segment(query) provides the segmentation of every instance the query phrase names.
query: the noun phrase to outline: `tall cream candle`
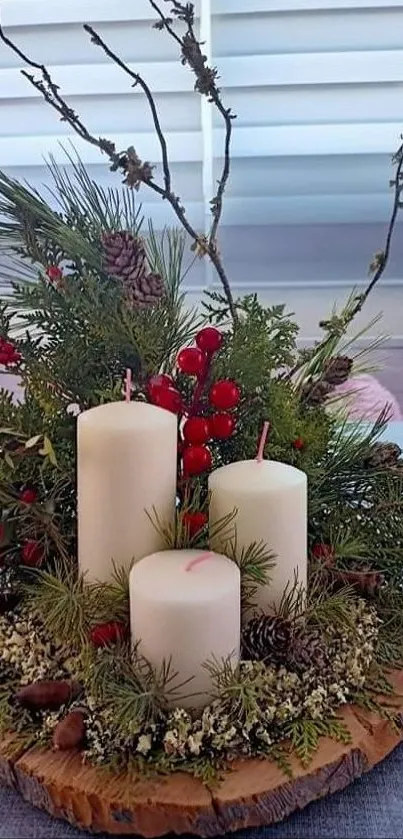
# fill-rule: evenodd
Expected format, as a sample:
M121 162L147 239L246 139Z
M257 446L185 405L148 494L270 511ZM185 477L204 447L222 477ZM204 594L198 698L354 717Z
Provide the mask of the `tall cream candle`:
M78 418L77 457L78 519L78 558L80 572L85 573L87 581L108 581L111 577L114 561L116 565L129 567L133 559L137 560L148 554L163 548L163 540L147 516L155 508L161 521L172 523L175 513L177 452L177 419L172 413L145 403L123 401L101 405L81 413Z
M254 542L263 542L274 555L276 566L270 571L270 584L259 587L256 606L268 612L273 604L278 605L287 585L293 582L297 574L299 583L305 586L307 577L307 478L305 473L289 465L269 460L251 460L236 462L218 469L209 476L209 487L211 494L209 516L210 526L222 517L236 509L237 515L234 521L237 549L239 553ZM217 549L223 550L218 538Z
M220 661L230 657L234 663L238 663L240 652L240 574L237 565L226 557L215 553L200 557L200 550L173 550L156 553L143 559L133 567L130 576L130 596L131 634L133 642L139 641L139 648L142 654L157 668L171 659L173 671L178 672L178 682L190 681L182 690L183 694L201 694L172 703L189 707L207 704L212 694L212 678L202 664L213 657Z

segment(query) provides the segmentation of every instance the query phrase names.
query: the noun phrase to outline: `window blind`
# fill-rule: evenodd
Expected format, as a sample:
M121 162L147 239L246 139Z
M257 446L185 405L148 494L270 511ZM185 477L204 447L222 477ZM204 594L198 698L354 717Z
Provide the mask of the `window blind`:
M224 100L238 115L234 128L232 174L223 216L222 243L233 282L240 291L259 289L276 299L289 297L296 309L320 288L333 299L336 290L364 282L370 255L383 244L384 227L390 208L391 157L403 129L403 0L200 0L197 5L202 39L207 41L212 63L219 67ZM176 192L181 196L193 223L200 229L209 221L209 201L222 164L223 129L218 115L192 92L193 76L179 64L175 43L152 27L153 13L147 0L69 0L1 0L2 26L29 55L46 63L74 109L80 112L92 131L114 139L120 149L133 143L143 158L160 163L159 151L145 99L87 38L81 23L91 22L119 54L146 77L156 97L168 143ZM102 156L71 134L18 72L18 59L0 45L0 167L38 186L48 180L44 159L50 152L63 161L60 143L72 140L93 176L105 183L113 178ZM383 289L383 304L393 321L403 262L403 246L399 249L400 235ZM158 227L174 221L169 207L143 189L141 195L145 214L150 215ZM195 291L213 279L207 268L190 275Z

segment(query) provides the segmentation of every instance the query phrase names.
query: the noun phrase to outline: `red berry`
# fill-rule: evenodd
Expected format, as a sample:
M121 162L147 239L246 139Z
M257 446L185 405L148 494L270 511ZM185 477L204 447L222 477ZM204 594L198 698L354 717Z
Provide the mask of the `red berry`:
M41 565L43 561L44 557L44 550L41 544L34 540L29 540L24 543L22 550L22 556L23 564L27 566L33 567L37 567Z
M127 635L127 628L122 622L114 621L95 625L90 632L90 641L97 647L102 647L118 643L116 642L124 640Z
M206 358L203 352L198 348L185 348L178 354L177 361L178 369L183 373L190 376L200 376L205 370L206 362Z
M5 364L17 364L21 359L21 355L18 351L14 351L12 355L10 353L8 360Z
M46 269L46 273L50 281L56 283L62 279L63 275L62 271L59 267L55 265L51 265Z
M199 332L196 337L196 344L204 353L213 354L219 350L223 342L223 337L219 330L213 327L206 327Z
M183 517L183 522L189 533L189 536L192 538L198 534L206 525L208 521L208 517L206 513L200 511L195 513L189 512L185 513Z
M2 341L1 344L1 351L8 354L9 356L13 356L15 352L16 352L15 347L11 342L7 341Z
M19 496L20 501L27 504L34 504L37 500L37 492L32 488L28 487L22 491Z
M209 396L210 404L214 407L220 410L229 410L237 406L240 400L240 389L234 381L224 379L216 382L211 388Z
M172 378L165 374L160 374L150 377L148 383L148 391L150 395L152 393L153 389L162 387L169 388L174 387L174 383Z
M214 414L209 418L210 431L211 437L215 439L226 439L232 436L235 429L236 423L234 417L228 413L223 413L219 414Z
M180 413L182 409L182 399L180 393L174 388L169 388L162 386L158 388L154 388L150 397L153 404L176 414Z
M193 476L198 475L211 468L212 462L212 458L210 450L205 446L197 445L195 446L190 446L186 448L183 454L183 467L185 476Z
M324 543L315 543L312 548L312 556L317 559L319 559L330 564L332 563L335 557L335 553L334 549L331 545Z
M191 417L184 423L183 434L186 443L191 444L202 444L207 442L210 436L209 421L202 417Z
M302 450L303 449L305 445L304 440L300 437L299 437L295 439L292 444L294 448L298 450Z

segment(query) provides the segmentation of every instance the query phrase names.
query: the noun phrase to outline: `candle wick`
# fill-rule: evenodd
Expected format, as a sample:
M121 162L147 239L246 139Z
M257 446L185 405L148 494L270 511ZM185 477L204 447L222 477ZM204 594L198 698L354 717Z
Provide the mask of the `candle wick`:
M209 559L213 556L213 552L209 551L208 551L195 558L188 563L185 568L186 572L190 571L196 566Z
M267 420L264 424L262 432L259 443L257 455L256 459L259 464L263 461L264 451L270 427L270 424Z
M127 403L131 401L131 396L132 376L132 372L130 368L126 368L125 387L125 400Z

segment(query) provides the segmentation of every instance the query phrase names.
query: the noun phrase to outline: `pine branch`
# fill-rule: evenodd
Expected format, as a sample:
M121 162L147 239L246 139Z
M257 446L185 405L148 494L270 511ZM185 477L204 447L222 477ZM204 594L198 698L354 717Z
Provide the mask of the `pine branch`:
M351 741L351 734L342 721L334 717L326 719L313 719L305 718L293 720L286 725L284 733L286 737L290 739L292 748L299 759L303 767L307 767L310 763L312 758L318 747L320 738L326 736L344 744L349 744Z
M106 647L100 652L88 648L83 654L83 667L89 692L104 707L113 711L114 724L127 737L136 733L149 723L160 721L167 713L169 704L173 702L185 684L178 684L177 674L172 670L170 662L163 663L159 670L154 669L139 653L137 649L133 651L130 646L123 645L111 648Z
M241 609L243 613L252 608L256 605L256 597L259 587L263 585L267 585L270 581L270 571L276 566L276 560L275 556L267 547L263 542L255 543L243 548L239 551L237 544L236 535L227 542L223 548L223 553L233 560L238 566L240 570L241 580ZM218 535L219 541L222 545L222 536Z
M40 616L44 626L51 636L70 647L80 650L82 645L86 643L91 625L97 612L97 599L94 595L94 590L85 585L83 577L77 574L75 568L70 568L64 563L58 562L55 566L55 572L40 571L35 574L26 589L26 597L29 608Z

